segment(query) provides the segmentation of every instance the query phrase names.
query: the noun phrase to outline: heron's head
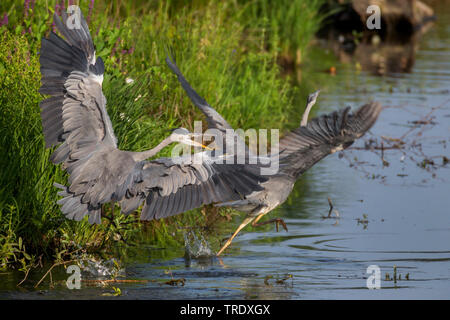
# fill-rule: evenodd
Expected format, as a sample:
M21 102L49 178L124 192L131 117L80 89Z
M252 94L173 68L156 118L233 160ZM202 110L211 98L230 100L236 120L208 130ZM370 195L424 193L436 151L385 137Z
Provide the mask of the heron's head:
M315 104L316 102L316 100L320 92L320 90L317 90L317 91L309 95L307 99L307 104Z
M177 128L173 130L170 136L171 141L173 142L177 142L188 145L193 146L201 147L210 150L212 149L200 143L193 140L192 140L195 135L185 128Z

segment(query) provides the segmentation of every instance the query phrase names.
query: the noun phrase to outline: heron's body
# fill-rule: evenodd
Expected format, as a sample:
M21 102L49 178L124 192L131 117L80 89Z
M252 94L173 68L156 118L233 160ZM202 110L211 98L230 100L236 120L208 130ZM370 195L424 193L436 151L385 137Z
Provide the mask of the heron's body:
M318 95L318 91L308 97L307 105L299 127L286 135L279 143L279 169L276 174L267 176L267 181L260 183L262 190L257 190L236 201L228 201L215 204L219 206L228 206L248 214L241 224L220 250L217 255L222 253L241 229L250 223L255 226L271 222L282 223L283 227L287 229L282 219L274 219L261 223L257 223L263 216L285 202L292 190L295 183L305 171L326 156L346 148L363 135L375 122L381 110L380 103L370 103L359 108L355 114L349 114L350 107L318 117L308 121L308 115ZM192 101L205 115L210 128L214 128L223 131L223 128L231 128L224 118L207 103L190 85L174 62L167 58L166 62L177 76L180 83Z
M295 179L288 175L284 174L278 174L269 177L266 182L261 183L263 190L259 191L255 191L245 197L245 199L217 204L219 206L229 206L239 211L247 213L247 216L256 217L262 214L263 215L271 211L281 204L287 199L291 192L295 183Z

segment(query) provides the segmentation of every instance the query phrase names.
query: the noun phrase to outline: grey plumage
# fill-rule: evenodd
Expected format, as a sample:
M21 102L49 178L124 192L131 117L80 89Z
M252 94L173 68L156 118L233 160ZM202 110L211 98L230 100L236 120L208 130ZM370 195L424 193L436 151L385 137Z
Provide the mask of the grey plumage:
M118 202L125 214L132 212L143 204L141 219L148 220L166 217L213 202L220 202L240 199L251 191L260 189L259 183L268 179L253 173L252 165L220 165L216 163L220 159L205 155L205 161L200 163L189 161L180 162L175 159L163 158L151 161L145 161L173 142L194 143L187 138L188 130L180 129L174 132L153 149L143 152L132 152L119 150L113 128L106 109L106 99L102 92L102 84L104 65L100 57L96 58L93 44L86 22L81 15L81 29L70 29L66 26L67 16L64 12L61 20L55 13L54 18L56 26L65 39L52 32L47 40L43 38L40 57L42 80L41 93L52 96L40 102L41 114L44 135L47 147L59 145L52 155L51 160L56 164L60 164L69 173L68 186L55 183L62 198L58 202L64 215L69 219L80 220L88 214L90 223L101 223L101 206L108 202ZM247 185L242 186L241 176L245 176Z
M221 202L215 205L231 207L247 213L247 217L218 253L219 256L241 229L251 222L255 226L257 221L263 216L284 202L291 192L296 181L308 169L324 157L337 151L348 147L372 127L382 109L380 104L376 102L369 103L359 108L355 114L349 114L350 107L315 118L308 122L307 120L309 112L315 102L319 92L319 90L308 97L306 109L300 126L286 135L279 143L279 171L274 175L268 176L268 180L260 184L262 188L249 193L241 199ZM168 65L177 76L180 83L193 103L203 112L209 125L220 129L231 127L222 116L213 109L191 86L173 61L167 56L166 61ZM284 222L280 219L274 219L277 223L281 221L284 227Z

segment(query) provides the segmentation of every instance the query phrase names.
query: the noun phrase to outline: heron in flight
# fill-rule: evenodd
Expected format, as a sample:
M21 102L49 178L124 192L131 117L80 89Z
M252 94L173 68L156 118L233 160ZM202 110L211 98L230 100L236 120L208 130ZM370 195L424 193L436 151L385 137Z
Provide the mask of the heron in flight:
M299 127L287 134L279 143L279 169L276 174L268 176L268 180L261 183L262 190L256 190L241 199L216 203L217 206L226 206L247 213L243 221L232 235L218 252L218 256L229 246L240 230L250 223L255 226L271 223L281 224L287 232L287 226L282 219L276 218L258 224L260 219L285 201L291 192L295 183L303 173L324 157L337 151L343 150L351 145L373 126L382 108L378 102L372 102L361 107L353 114L349 113L350 107L315 118L308 122L308 115L317 98L319 91L308 96L307 105ZM226 129L232 128L223 117L202 98L191 86L185 78L173 60L167 57L166 62L171 69L176 75L181 85L191 100L205 115L209 128L214 128L225 133Z
M69 175L67 187L57 183L53 184L59 188L61 210L67 218L79 221L87 214L89 223L101 223L101 206L106 203L119 203L122 213L128 214L134 211L144 203L140 219L145 220L164 218L199 207L204 204L217 203L241 199L256 190L262 190L260 183L268 179L259 174L258 165L248 164L219 164L219 157L207 156L200 162L188 157L170 158L160 158L149 162L148 159L173 142L178 142L193 146L202 145L190 139L189 131L183 128L178 129L151 150L140 152L123 151L117 148L117 141L106 108L106 99L102 92L104 64L101 58L96 56L91 36L86 22L81 12L80 19L80 28L67 27L68 15L63 11L61 20L55 13L54 18L55 25L64 39L52 31L48 38L42 39L40 56L41 72L41 94L51 95L40 103L43 129L46 147L58 146L51 157L52 162L61 165Z

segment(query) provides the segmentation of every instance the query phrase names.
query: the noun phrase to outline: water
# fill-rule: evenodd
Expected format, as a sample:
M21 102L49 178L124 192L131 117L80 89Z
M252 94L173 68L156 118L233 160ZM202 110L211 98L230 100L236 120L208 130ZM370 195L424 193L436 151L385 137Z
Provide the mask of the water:
M340 158L338 154L330 156L313 167L297 184L290 198L283 206L271 213L270 217L282 217L288 226L290 232L269 227L241 233L221 258L207 256L210 249L199 237L189 239L191 251L184 255L180 250L178 258L169 260L153 259L155 248L145 251L146 260L128 264L124 271L129 279L150 279L145 283L121 283L122 298L129 299L408 299L450 299L450 164L443 165L443 156L450 158L450 32L450 9L442 4L434 9L439 13L438 21L417 43L409 44L413 51L408 51L413 64L408 73L391 72L381 77L373 74L374 69L355 61L345 63L333 62L337 71L335 76L324 73L321 61L317 61L319 77L326 78L326 82L312 89L322 89L316 111L317 115L348 105L357 107L370 100L376 100L387 106L369 135L357 143ZM0 291L0 298L104 298L103 293L112 291L110 287L82 285L82 290L67 290L63 284L51 291L11 290L22 279L17 275L2 274L1 279L8 279L7 290ZM381 271L381 290L369 290L366 285L368 265L377 265ZM380 150L359 150L373 138L380 147L381 136L385 136L383 160ZM322 219L329 213L328 196L332 199L334 207L339 213L340 218ZM390 138L401 138L407 143L403 150L388 149L396 142ZM422 120L428 113L432 122L414 128L414 121ZM392 279L394 265L402 279L397 281L386 280L386 272ZM184 285L180 282L173 286L163 283L171 279L184 279ZM66 280L65 272L60 270L54 277ZM432 160L434 165L427 164L424 159Z

